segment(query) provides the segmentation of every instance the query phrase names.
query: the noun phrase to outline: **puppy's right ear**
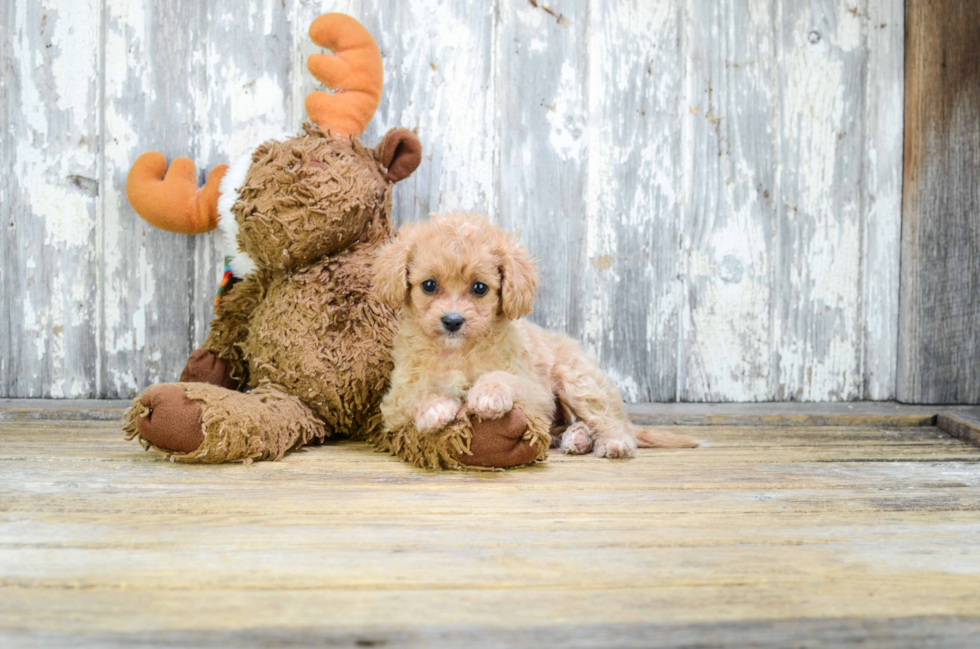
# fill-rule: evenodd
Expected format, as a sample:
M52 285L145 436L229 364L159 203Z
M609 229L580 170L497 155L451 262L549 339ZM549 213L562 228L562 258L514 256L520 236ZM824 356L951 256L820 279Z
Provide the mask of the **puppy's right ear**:
M505 233L501 238L497 253L500 259L501 291L501 310L507 318L513 320L527 316L532 310L539 282L535 263L528 255L526 249L522 246L510 235Z
M408 279L408 268L413 248L412 238L407 227L400 232L395 239L380 250L373 264L374 287L375 293L382 303L396 310L403 306L409 288Z

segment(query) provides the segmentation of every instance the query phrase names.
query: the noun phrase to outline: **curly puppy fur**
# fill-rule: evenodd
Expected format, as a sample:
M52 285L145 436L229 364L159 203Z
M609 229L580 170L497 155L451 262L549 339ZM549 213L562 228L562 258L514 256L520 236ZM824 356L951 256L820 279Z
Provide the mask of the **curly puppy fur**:
M698 444L689 438L643 430L631 424L624 411L620 393L587 353L566 336L549 332L521 319L531 312L539 281L534 263L514 237L477 215L451 213L403 227L394 241L382 248L374 264L375 292L384 303L400 310L399 330L394 342L391 386L380 407L387 431L414 426L420 432L437 433L470 413L486 419L498 418L517 406L529 416L528 429L537 435L545 434L553 421L569 422L559 443L567 453L593 452L599 457L620 458L632 456L638 446L690 447Z

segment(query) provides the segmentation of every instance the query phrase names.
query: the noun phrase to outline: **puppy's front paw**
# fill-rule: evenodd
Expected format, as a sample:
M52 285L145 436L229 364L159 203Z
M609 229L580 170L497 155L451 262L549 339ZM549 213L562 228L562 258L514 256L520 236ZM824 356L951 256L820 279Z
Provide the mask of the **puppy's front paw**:
M511 386L496 380L480 380L469 391L467 397L467 405L470 411L484 419L498 419L513 409L514 393Z
M457 400L444 397L438 397L424 402L420 405L415 418L416 428L422 433L433 432L443 428L454 421L461 405Z
M628 458L634 455L637 448L637 442L635 438L632 434L627 434L620 436L603 436L595 440L594 452L597 457L616 458Z
M591 432L587 425L582 422L576 422L570 426L562 433L560 445L561 449L567 454L584 454L589 452L592 448L593 442Z

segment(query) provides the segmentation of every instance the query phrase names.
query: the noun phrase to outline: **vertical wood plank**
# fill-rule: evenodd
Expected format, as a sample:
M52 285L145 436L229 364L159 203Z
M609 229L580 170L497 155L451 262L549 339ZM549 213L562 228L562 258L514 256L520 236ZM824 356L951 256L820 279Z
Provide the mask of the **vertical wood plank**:
M295 48L291 21L292 3L267 0L214 0L206 3L204 10L204 38L201 64L206 81L200 93L195 96L195 126L199 131L196 161L202 174L218 164L232 162L269 138L299 132L300 121L291 121L289 107L291 99L290 68ZM193 237L193 297L191 306L192 344L195 348L203 344L210 327L214 299L224 268L223 259L225 252L219 232Z
M898 399L920 403L980 403L980 325L980 226L980 59L980 4L953 0L911 0L907 3L906 24L905 150L899 340Z
M396 206L396 215L399 222L421 218L434 211L461 210L493 214L497 208L495 200L495 167L496 141L494 124L495 90L492 82L494 2L419 0L409 2L386 0L378 5L378 28L375 32L385 54L386 93L372 126L374 137L367 140L373 144L392 126L417 127L425 152L423 162L414 175L400 184Z
M499 167L498 194L500 223L504 227L521 233L522 242L539 262L541 285L531 318L542 326L582 337L587 303L583 282L588 273L585 267L586 210L585 206L587 133L586 56L589 7L586 0L552 2L543 0L535 3L506 1L499 2L496 32L496 67L494 83L499 121Z
M586 217L584 258L578 264L583 278L568 287L579 295L584 313L584 339L628 400L677 400L679 315L683 291L681 280L683 260L680 249L680 211L683 203L682 122L685 66L682 47L682 3L678 1L656 3L594 0L589 5L588 63L588 131Z
M779 64L778 79L780 121L779 144L779 171L774 188L765 188L776 212L773 288L773 329L774 399L815 401L856 399L862 397L861 352L861 262L863 227L862 159L863 155L862 121L866 70L862 31L867 20L866 3L847 0L813 4L784 0L777 5Z
M97 291L96 226L99 185L98 63L101 13L99 0L71 2L17 0L3 4L3 154L3 182L0 209L2 221L0 302L3 306L0 348L0 395L36 397L90 397L96 395L97 336L96 331Z
M202 4L191 0L106 0L104 169L103 216L100 251L102 267L102 398L132 397L149 384L176 379L191 349L195 303L194 238L157 230L140 219L130 208L124 192L127 170L138 155L149 150L161 151L169 160L182 155L196 161L200 129L196 109L205 82Z
M685 42L687 69L685 104L682 109L685 185L683 234L686 286L680 366L682 376L680 398L686 401L760 401L772 398L772 360L770 306L775 296L772 285L773 237L778 200L776 189L778 168L779 88L774 82L779 70L777 18L771 3L727 1L688 1Z
M862 254L863 292L861 308L863 312L863 398L869 400L893 400L896 393L900 262L901 209L903 149L904 27L905 9L904 0L868 0L867 48L868 58L864 120L865 142L863 154L865 189L864 229L865 233Z
M12 356L11 341L13 314L19 310L19 305L10 294L12 281L9 261L12 257L9 241L14 238L15 230L12 208L12 173L0 173L0 260L0 298L7 308L0 318L0 394L10 396L18 392L11 387ZM14 3L6 3L0 11L0 98L0 170L10 170L13 164L13 126L11 121L15 62L12 42L14 31Z

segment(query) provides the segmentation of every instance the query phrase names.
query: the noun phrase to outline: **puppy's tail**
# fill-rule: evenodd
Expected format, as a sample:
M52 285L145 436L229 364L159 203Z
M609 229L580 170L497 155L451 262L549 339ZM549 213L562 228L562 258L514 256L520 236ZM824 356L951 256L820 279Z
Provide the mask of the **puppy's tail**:
M674 434L653 429L643 428L633 425L631 429L636 438L640 448L692 448L700 446L700 442L693 438Z

